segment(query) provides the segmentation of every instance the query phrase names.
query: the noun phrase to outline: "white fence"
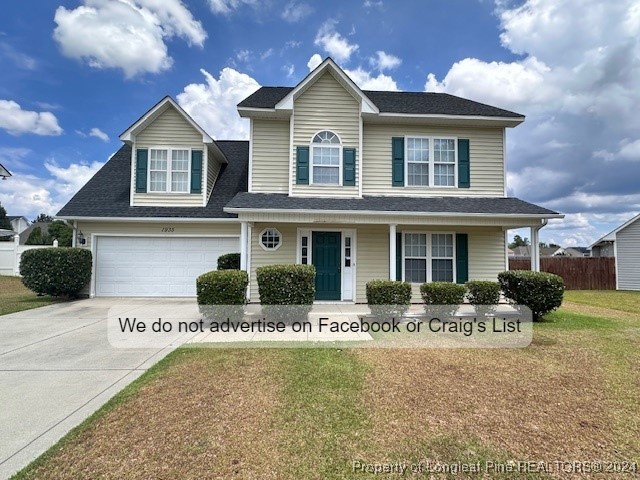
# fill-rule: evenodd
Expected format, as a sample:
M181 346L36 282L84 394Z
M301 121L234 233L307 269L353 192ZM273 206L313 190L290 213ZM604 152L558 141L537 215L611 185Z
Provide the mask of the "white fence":
M53 246L43 245L19 245L19 237L15 236L15 241L7 242L0 242L0 275L11 276L18 276L22 253L28 250L40 248L53 248Z

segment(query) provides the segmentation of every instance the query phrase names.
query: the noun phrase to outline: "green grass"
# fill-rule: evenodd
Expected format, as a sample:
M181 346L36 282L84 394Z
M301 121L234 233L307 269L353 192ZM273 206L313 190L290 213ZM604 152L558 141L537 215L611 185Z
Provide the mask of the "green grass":
M640 314L640 291L614 291L602 290L598 291L586 290L565 290L564 300L571 302L589 305L597 307L618 310L630 313Z
M44 306L60 301L50 296L38 296L23 285L20 277L0 276L0 315L2 315L27 310Z

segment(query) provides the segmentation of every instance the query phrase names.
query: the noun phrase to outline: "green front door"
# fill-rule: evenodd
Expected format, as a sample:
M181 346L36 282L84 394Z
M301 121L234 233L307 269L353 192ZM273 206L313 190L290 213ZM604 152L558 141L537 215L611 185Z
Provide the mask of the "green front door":
M316 269L316 300L341 300L341 232L313 232L312 239L312 262Z

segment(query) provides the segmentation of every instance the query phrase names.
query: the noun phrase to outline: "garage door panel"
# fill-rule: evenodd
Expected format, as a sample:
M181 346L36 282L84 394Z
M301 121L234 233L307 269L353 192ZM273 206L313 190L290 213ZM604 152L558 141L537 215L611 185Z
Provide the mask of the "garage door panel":
M216 269L218 256L239 251L239 239L231 237L187 237L166 238L144 237L106 237L98 236L96 244L96 296L196 296L195 279L202 273Z

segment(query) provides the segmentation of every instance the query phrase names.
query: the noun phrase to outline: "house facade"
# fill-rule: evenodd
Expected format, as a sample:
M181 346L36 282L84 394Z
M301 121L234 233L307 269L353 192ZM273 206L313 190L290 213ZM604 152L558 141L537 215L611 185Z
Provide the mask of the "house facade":
M412 282L416 301L420 284L426 281L464 282L470 279L495 279L498 273L508 268L506 230L529 226L532 240L537 244L539 228L560 214L506 195L505 131L525 121L522 115L446 94L361 91L329 57L295 87L263 87L238 105L238 113L250 122L250 142L212 140L172 99L166 97L122 134L125 145L57 215L74 225L78 245L92 249L95 263L90 295L195 295L195 276L214 268L219 254L241 252L241 267L250 273L249 299L259 301L255 270L261 266L280 263L314 264L317 271L317 301L366 302L365 285L369 280L387 278ZM532 267L539 266L539 257L533 255Z
M591 245L591 256L598 257L615 257L616 279L616 288L619 290L640 290L640 214L638 214L611 232L601 238Z

